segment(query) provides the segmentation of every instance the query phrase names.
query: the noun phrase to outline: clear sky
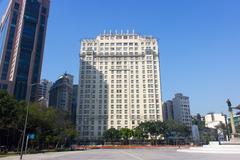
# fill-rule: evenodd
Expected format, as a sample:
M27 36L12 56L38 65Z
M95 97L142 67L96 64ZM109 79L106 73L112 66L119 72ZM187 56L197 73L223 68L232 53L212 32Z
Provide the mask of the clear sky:
M163 100L172 99L175 93L180 92L190 97L191 109L192 113L223 112L227 112L225 100L229 97L234 105L240 104L240 17L240 0L52 0L49 20L47 34L42 73L42 77L50 80L55 81L59 75L67 71L75 76L75 82L78 82L80 40L83 38L93 38L105 30L135 30L135 32L146 35L152 35L158 38L160 49ZM6 0L0 0L0 13L2 14L4 4Z

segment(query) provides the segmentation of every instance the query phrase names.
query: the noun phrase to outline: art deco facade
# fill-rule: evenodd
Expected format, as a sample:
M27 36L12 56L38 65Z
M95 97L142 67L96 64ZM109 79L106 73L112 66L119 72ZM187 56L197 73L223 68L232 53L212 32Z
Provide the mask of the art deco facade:
M16 98L19 100L28 100L31 94L31 100L35 100L37 93L37 86L31 84L36 84L40 82L41 69L42 63L44 46L48 15L49 11L49 0L10 0L8 7L4 15L1 20L0 25L0 89L5 89Z
M124 128L129 128L131 129L137 127L139 123L146 121L151 121L162 120L160 75L159 60L159 50L157 40L150 36L143 36L136 34L110 34L97 35L96 39L85 39L81 41L80 60L79 94L78 98L77 117L77 129L80 133L81 139L101 139L104 131L113 127L117 129Z

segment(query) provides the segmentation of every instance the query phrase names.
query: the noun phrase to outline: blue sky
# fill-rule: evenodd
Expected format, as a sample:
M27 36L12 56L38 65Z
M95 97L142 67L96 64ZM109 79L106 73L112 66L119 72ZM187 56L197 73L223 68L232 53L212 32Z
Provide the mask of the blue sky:
M146 35L152 35L158 38L160 49L163 100L171 99L175 93L180 92L190 97L191 107L192 113L223 112L227 112L225 100L229 97L235 106L240 103L240 42L240 1L236 0L114 0L52 0L47 34L42 73L42 78L46 78L53 81L61 74L67 71L75 76L75 82L78 82L79 55L80 39L88 37L93 38L105 30L133 30L138 33ZM0 0L0 14L2 14L4 4L6 0Z

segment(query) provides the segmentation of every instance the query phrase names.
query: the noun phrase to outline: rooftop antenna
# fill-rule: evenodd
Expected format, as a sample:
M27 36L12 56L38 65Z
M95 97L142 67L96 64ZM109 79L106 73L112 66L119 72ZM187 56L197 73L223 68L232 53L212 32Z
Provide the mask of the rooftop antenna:
M110 31L110 36L111 34L111 29Z
M123 34L123 30L121 28L121 34Z
M133 28L133 34L134 36L134 32L135 32Z
M129 34L129 30L127 30L127 34Z
M106 30L104 30L104 36L106 34Z

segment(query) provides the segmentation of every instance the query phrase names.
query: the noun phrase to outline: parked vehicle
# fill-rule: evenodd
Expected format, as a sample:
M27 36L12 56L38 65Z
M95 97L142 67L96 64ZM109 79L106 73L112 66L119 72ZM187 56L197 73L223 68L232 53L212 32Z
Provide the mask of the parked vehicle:
M0 154L5 154L9 151L8 150L6 146L0 146Z

